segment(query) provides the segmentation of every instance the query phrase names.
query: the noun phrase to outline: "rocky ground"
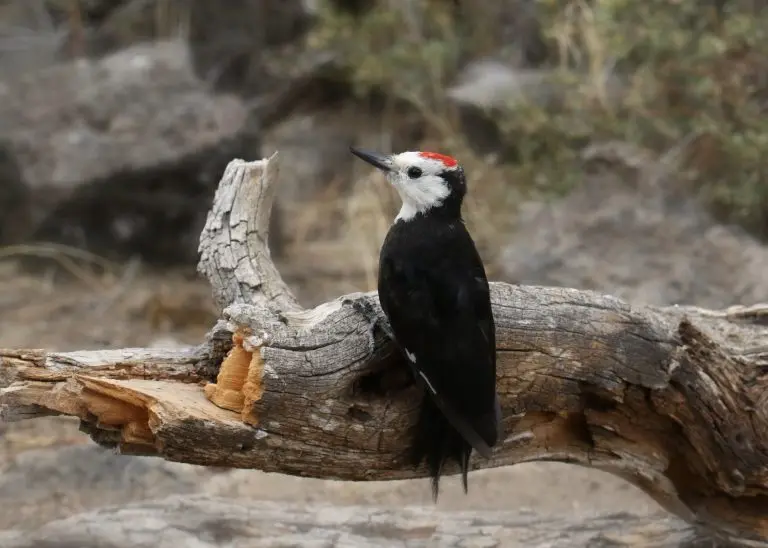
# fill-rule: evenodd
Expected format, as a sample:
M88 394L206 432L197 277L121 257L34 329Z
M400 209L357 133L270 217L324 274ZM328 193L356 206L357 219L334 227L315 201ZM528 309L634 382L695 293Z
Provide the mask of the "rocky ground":
M349 158L348 144L369 144L398 150L421 143L420 123L390 107L350 99L349 90L339 91L330 56L285 50L307 22L309 2L243 2L236 18L217 19L202 8L193 10L191 47L183 40L136 44L121 33L125 18L162 27L159 21L127 9L85 14L101 23L83 35L51 35L24 58L14 57L0 85L0 346L68 349L198 343L217 317L207 287L194 276L196 240L221 172L230 158L255 159L278 151L287 157L272 228L272 249L282 273L307 306L342 293L374 287L376 253L394 207L393 197ZM526 200L502 227L471 221L482 237L492 277L503 281L597 289L635 302L695 304L714 308L767 300L768 249L740 229L719 224L661 170L652 156L630 147L591 155L584 162L585 182L558 201ZM0 427L0 529L34 529L54 519L97 508L174 495L207 494L230 498L391 507L431 504L428 482L347 483L296 478L254 471L207 469L148 458L118 456L93 444L72 420L54 417ZM438 508L448 510L528 510L539 515L626 512L647 515L660 511L657 505L632 485L602 472L557 463L530 463L472 474L469 496L463 495L455 478L446 482ZM33 24L19 2L0 2L0 16L20 28ZM246 15L280 22L255 38ZM99 55L70 63L60 53L78 45ZM472 220L494 206L479 183ZM267 48L269 56L241 58L230 44ZM487 88L473 91L463 86L453 94L464 102L479 94L487 99ZM248 42L216 40L216 24ZM483 86L510 85L506 80L477 78ZM476 165L469 178L494 172Z

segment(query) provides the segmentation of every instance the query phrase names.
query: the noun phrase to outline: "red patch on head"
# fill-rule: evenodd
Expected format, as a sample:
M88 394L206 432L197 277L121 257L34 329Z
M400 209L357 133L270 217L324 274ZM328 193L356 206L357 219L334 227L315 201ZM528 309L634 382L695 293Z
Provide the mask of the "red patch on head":
M456 159L452 157L445 155L437 153L431 152L420 152L418 155L426 159L431 159L439 161L446 167L455 167L458 163Z

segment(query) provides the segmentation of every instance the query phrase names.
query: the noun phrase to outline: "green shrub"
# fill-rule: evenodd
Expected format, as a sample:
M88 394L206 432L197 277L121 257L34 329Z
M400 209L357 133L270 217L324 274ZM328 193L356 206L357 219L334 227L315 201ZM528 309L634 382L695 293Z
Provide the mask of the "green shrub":
M543 106L532 101L509 104L493 114L504 139L515 151L514 160L498 174L513 182L502 187L516 197L520 190L550 193L566 191L580 180L579 152L586 144L610 140L626 141L662 154L685 143L678 179L690 186L724 220L737 222L764 238L768 234L768 11L753 0L708 1L704 0L537 0L538 13L555 78L566 91L560 100ZM363 96L375 89L409 103L444 142L446 147L467 157L467 149L444 91L466 58L503 50L502 33L493 24L499 17L499 2L488 0L475 3L462 20L456 18L450 1L411 2L402 0L397 10L390 7L396 2L382 2L358 20L324 6L312 40L317 47L333 48L340 52L356 90Z
M562 110L547 120L565 134L576 125L594 140L616 138L635 143L662 153L689 140L683 168L692 177L700 194L724 220L739 222L761 236L768 236L768 170L766 160L768 152L768 10L751 8L752 3L729 1L719 11L712 2L688 0L648 0L641 2L626 0L596 0L589 5L585 2L571 2L565 10L557 0L540 0L544 25L560 66L588 74L592 84L573 94ZM610 64L626 85L617 102L599 101L600 71Z

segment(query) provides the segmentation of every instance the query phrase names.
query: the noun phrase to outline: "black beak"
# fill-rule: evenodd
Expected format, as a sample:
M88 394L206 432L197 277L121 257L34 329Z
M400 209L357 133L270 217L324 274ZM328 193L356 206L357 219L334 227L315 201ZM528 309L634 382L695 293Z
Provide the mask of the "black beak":
M377 153L354 148L355 147L350 147L351 152L366 162L383 171L388 172L392 170L391 164L387 156Z

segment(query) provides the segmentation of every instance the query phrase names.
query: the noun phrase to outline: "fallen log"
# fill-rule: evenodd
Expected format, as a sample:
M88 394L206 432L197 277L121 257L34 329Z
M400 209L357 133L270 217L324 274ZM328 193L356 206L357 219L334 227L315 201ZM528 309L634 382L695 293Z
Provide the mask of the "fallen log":
M393 350L375 292L348 294L309 310L301 308L272 262L267 244L271 204L279 174L279 158L275 155L257 162L231 161L222 178L200 240L199 270L210 281L222 318L201 345L179 349L130 349L74 352L0 349L0 417L13 421L57 412L78 417L93 439L127 454L145 454L199 465L250 468L295 475L350 480L386 480L426 476L426 470L407 466L406 453L419 399L400 356ZM565 288L492 284L491 292L498 334L498 386L503 412L505 437L490 460L472 460L471 469L505 466L532 460L557 460L607 470L634 483L672 513L715 536L741 542L768 542L768 426L765 367L768 362L768 305L740 306L717 312L690 306L656 307L629 304L611 296Z

